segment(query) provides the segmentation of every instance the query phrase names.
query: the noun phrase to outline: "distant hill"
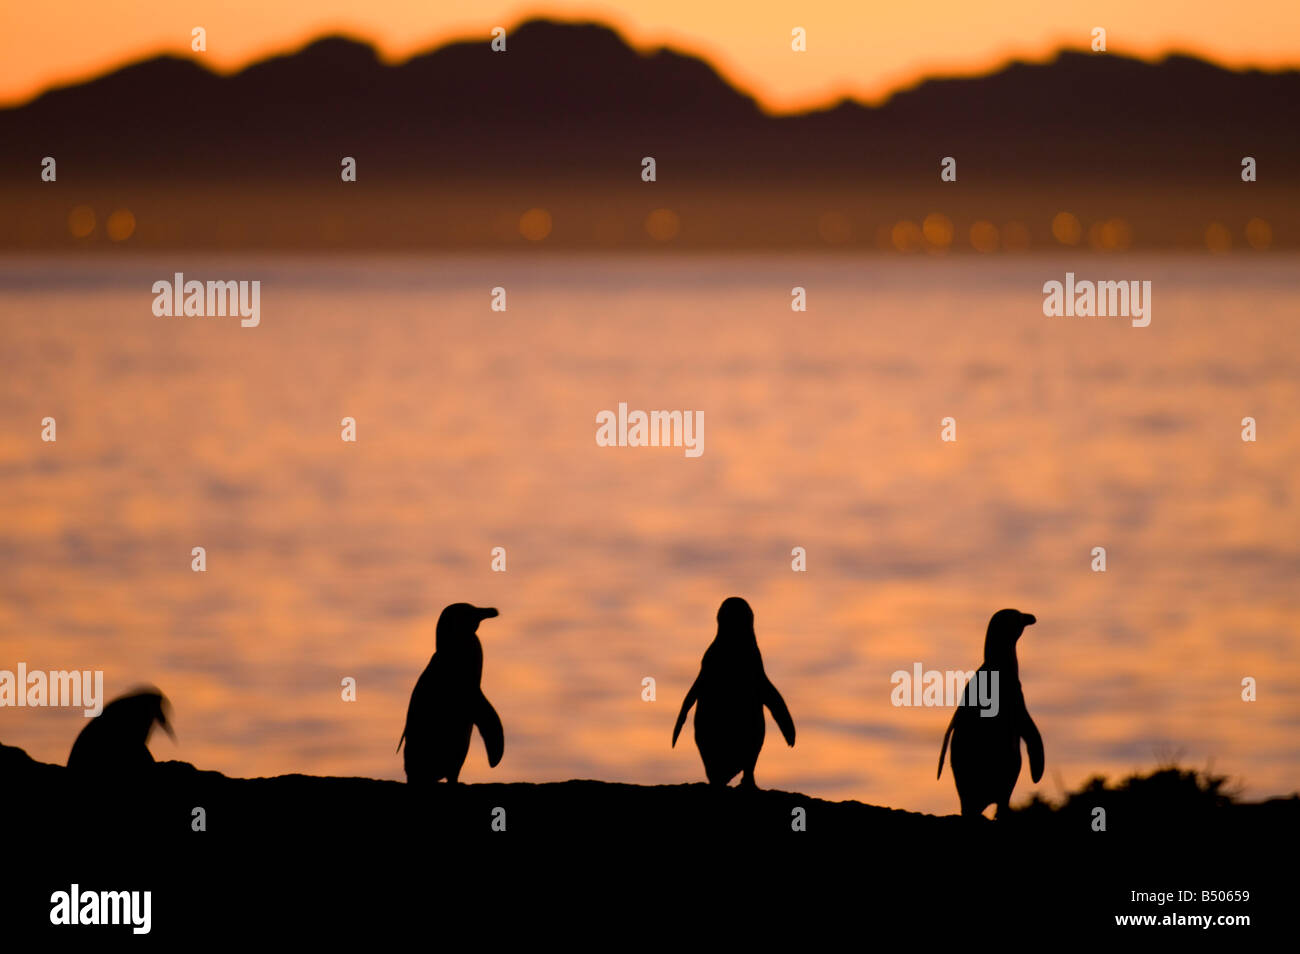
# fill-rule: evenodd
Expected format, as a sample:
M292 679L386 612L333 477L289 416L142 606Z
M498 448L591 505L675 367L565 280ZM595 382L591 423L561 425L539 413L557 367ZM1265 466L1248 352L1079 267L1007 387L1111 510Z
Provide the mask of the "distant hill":
M1294 121L1300 96L1300 72L1233 71L1183 55L1149 63L1111 53L1062 52L1046 64L1013 63L987 76L928 80L874 108L850 101L803 115L771 117L700 59L666 49L640 53L605 25L530 20L510 31L507 53L492 53L487 39L452 43L390 67L366 44L334 36L221 77L192 60L163 55L81 84L52 90L17 108L0 111L0 176L29 179L45 154L84 178L291 181L347 155L357 156L367 178L608 180L638 174L641 156L655 155L665 181L694 184L745 181L784 186L843 180L933 181L942 156L958 157L960 179L1016 184L1083 177L1100 182L1159 183L1232 180L1244 155L1256 156L1263 178L1296 177L1300 164Z

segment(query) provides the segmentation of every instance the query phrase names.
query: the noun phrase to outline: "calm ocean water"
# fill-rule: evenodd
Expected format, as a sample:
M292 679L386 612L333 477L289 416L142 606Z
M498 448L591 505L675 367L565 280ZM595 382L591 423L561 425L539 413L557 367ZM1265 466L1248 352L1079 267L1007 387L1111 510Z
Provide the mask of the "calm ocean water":
M1127 257L974 259L782 257L13 258L0 261L0 669L104 669L110 697L141 681L159 685L173 700L178 741L155 737L154 754L241 776L303 772L402 778L396 746L410 689L432 650L435 618L446 603L464 600L501 609L480 628L486 655L484 688L506 724L506 759L492 771L476 738L465 781L600 779L647 783L703 780L690 734L670 750L671 727L727 595L750 600L767 669L795 716L798 744L787 750L771 722L758 784L919 810L957 811L951 777L933 775L949 709L891 705L894 670L977 668L988 615L1007 605L1038 615L1019 646L1025 696L1046 742L1047 774L1036 788L1023 772L1015 800L1078 786L1092 774L1144 770L1169 757L1236 776L1252 798L1300 788L1300 421L1300 264L1295 257ZM155 318L151 285L178 270L189 278L261 280L261 327L244 329L233 319ZM1152 280L1152 323L1042 316L1042 283L1070 270L1082 278ZM634 409L703 410L705 449L597 447L595 415L622 402ZM85 719L69 710L0 710L0 740L61 763ZM790 311L793 285L808 288L808 312ZM190 571L192 547L207 548L207 573ZM492 287L507 288L508 311L489 310ZM1244 676L1258 679L1258 702L1240 701ZM791 548L807 549L807 573L791 572ZM1244 416L1258 419L1258 442L1240 440ZM341 418L357 419L357 443L340 440ZM45 416L57 419L57 443L39 440ZM957 419L957 442L939 441L945 416ZM1090 570L1095 546L1107 548L1107 573ZM506 548L507 572L491 572L492 548ZM357 702L340 700L343 677L357 679ZM657 701L642 701L644 677L657 680Z

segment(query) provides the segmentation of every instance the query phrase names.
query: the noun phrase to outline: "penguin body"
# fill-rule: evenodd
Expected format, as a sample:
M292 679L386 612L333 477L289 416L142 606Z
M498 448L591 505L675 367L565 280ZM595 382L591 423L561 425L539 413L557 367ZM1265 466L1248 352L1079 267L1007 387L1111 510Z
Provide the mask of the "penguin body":
M673 747L691 707L695 706L694 734L709 783L725 787L737 774L743 773L741 786L755 788L754 769L765 738L764 706L769 709L789 746L795 745L795 727L783 698L765 673L753 626L753 612L745 600L734 596L724 601L717 614L718 631L714 641L705 652L699 673L684 700L673 731Z
M473 726L478 727L488 753L490 766L495 767L502 759L504 744L503 728L497 713L481 691L483 656L481 643L476 632L479 621L499 615L496 609L475 607L466 603L456 603L444 608L437 624L435 653L419 678L411 696L404 730L398 749L405 743L404 765L408 784L432 783L444 778L455 785L467 755Z
M1022 766L1020 743L1023 737L1029 756L1032 781L1039 782L1044 771L1044 750L1041 736L1027 710L1019 677L1016 644L1026 626L1036 622L1036 617L1011 609L1005 609L993 614L986 633L984 661L973 680L967 685L962 703L957 706L944 737L937 773L941 776L945 752L951 739L951 765L963 816L978 816L991 804L996 804L998 818L1006 811ZM977 692L981 678L990 686L993 672L997 674L997 715L985 715L980 707Z
M147 745L155 723L175 740L175 736L169 721L170 704L161 692L151 687L144 687L112 700L79 734L69 754L67 766L72 771L104 773L128 773L137 772L153 764L155 760Z

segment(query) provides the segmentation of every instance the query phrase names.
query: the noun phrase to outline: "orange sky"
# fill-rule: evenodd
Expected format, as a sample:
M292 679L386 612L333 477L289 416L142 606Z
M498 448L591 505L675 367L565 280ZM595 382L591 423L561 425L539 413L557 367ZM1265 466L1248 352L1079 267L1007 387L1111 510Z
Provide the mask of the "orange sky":
M1264 0L1244 7L1215 0L999 0L989 3L949 0L891 4L817 0L604 0L549 0L539 3L498 0L450 3L421 0L198 0L48 0L33 4L12 0L0 9L0 103L19 102L52 85L75 80L162 50L188 53L191 27L203 25L208 34L207 62L226 71L326 32L344 31L372 41L390 58L401 59L450 37L484 35L492 25L510 26L533 14L596 19L616 25L639 45L670 44L705 56L774 110L797 109L845 94L870 99L928 73L980 71L1014 55L1039 58L1060 45L1085 46L1093 26L1106 27L1110 51L1149 56L1175 49L1199 53L1233 65L1279 66L1300 63L1300 4L1292 0ZM807 29L808 51L799 55L790 51L790 31L797 25Z

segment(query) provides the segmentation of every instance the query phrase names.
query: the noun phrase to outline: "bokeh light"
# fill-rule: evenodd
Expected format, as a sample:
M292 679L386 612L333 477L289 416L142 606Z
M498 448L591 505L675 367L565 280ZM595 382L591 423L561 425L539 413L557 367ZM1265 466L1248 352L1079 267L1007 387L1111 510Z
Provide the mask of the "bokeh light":
M1107 220L1095 222L1090 226L1088 236L1089 245L1096 250L1103 251L1114 251L1127 249L1131 245L1132 239L1132 231L1125 219L1113 218Z
M1211 253L1220 254L1227 253L1231 248L1232 242L1231 235L1228 229L1220 223L1214 222L1207 226L1204 237L1205 244Z
M1082 231L1079 219L1070 212L1062 211L1054 216L1051 227L1053 236L1062 244L1073 246L1078 244L1082 235Z
M96 217L93 210L89 206L79 205L73 208L69 214L68 225L70 233L77 238L85 238L93 233L96 222Z
M997 227L987 220L979 220L971 226L969 235L971 244L976 250L982 253L991 253L997 251L999 244L999 233Z
M1266 221L1257 217L1249 220L1246 225L1245 232L1247 242L1254 250L1266 250L1272 243L1272 230L1270 224Z
M657 241L668 241L676 237L680 229L680 221L678 215L671 209L662 208L651 211L645 221L645 229L651 238Z
M921 228L914 222L910 220L902 220L895 224L891 231L891 240L894 247L901 252L912 252L917 250L921 247L923 236Z
M118 242L125 241L133 235L136 228L136 221L132 211L125 209L119 209L110 214L106 222L106 232L111 241Z
M954 235L954 228L952 222L945 216L939 213L932 213L925 218L922 224L922 232L927 243L934 249L945 249L950 246Z
M552 232L552 217L546 209L534 207L528 210L519 219L519 233L526 239L533 242L544 241Z

